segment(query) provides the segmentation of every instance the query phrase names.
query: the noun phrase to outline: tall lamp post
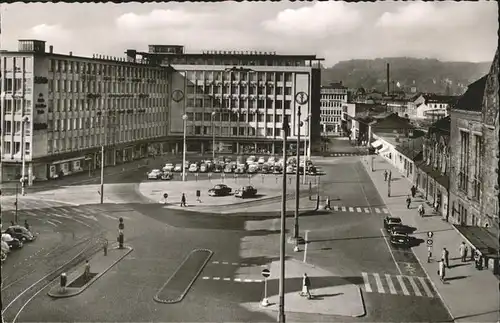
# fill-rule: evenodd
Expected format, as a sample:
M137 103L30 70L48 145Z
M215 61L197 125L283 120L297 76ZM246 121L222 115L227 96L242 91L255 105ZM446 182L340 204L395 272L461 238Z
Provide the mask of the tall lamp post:
M308 140L309 142L309 146L310 148L310 143L311 137L309 125L310 123L311 116L310 112L305 120L306 121L308 125L308 139L307 136L304 140L304 163L303 182L304 186L306 183L306 162L307 158Z
M211 114L212 128L212 161L215 162L215 119L216 113L214 110Z
M299 104L297 112L297 131L296 154L297 165L296 169L295 202L294 227L294 235L293 237L297 246L299 237L299 220L298 222L300 204L299 200L300 196L300 137L301 123L302 123L300 119L301 115L301 108ZM305 174L305 168L306 162L304 159L304 167L303 169Z
M285 323L285 318L284 307L285 299L284 295L285 289L284 281L285 277L285 241L286 219L286 202L287 198L286 187L286 160L287 154L286 156L287 135L289 127L287 115L286 116L285 111L283 108L283 123L282 127L283 139L283 161L285 166L283 171L282 182L282 190L281 213L281 221L280 244L280 266L279 289L279 309L278 322Z
M186 169L185 165L186 161L186 148L187 150L186 135L187 121L188 117L186 113L182 116L183 122L183 155L182 174L182 181L185 181L186 179Z
M24 116L22 119L21 124L21 160L22 164L21 177L21 193L24 197L25 194L26 170L25 153L26 155L25 140L25 132L26 124L29 120L28 116Z

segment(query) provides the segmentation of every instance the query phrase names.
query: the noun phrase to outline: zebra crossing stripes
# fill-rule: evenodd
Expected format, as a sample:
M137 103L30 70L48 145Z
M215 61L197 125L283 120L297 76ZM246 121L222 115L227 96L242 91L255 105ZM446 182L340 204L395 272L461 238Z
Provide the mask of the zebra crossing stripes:
M363 280L362 289L368 293L373 293L397 295L425 297L433 298L437 296L427 278L416 276L393 275L387 274L382 275L375 273L370 274L363 271L362 276Z
M372 207L374 208L369 207L347 206L336 205L332 205L330 209L334 212L340 212L361 213L366 213L385 214L389 214L389 212L387 208L379 207Z
M223 277L219 277L203 276L202 279L204 280L223 281L229 281L241 283L261 283L264 281L261 279L247 279L237 278Z

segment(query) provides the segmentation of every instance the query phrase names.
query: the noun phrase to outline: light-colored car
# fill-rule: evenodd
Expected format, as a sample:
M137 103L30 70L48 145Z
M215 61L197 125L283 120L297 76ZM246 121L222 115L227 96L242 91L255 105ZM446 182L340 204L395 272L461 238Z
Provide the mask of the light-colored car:
M163 166L163 171L169 172L173 171L174 167L175 167L174 164L170 163L166 163L164 167Z
M255 162L256 158L255 156L249 156L246 161L247 165L248 164Z
M286 174L293 174L295 173L294 168L292 165L288 165L286 168Z
M189 167L188 171L191 172L198 172L199 170L199 168L197 164L191 164Z
M176 172L182 172L182 164L176 164L173 171Z
M200 172L204 172L203 173L208 171L208 166L206 164L202 164L200 167Z
M258 165L256 164L252 164L250 165L249 166L247 172L247 173L252 174L257 172L258 170Z
M260 164L264 164L265 162L265 157L261 157L258 159L258 163Z
M162 171L158 169L154 169L146 175L149 177L147 178L151 180L154 179L160 179L162 174Z
M1 240L1 250L6 254L8 254L10 252L10 248L8 244L3 240Z
M274 157L269 157L267 163L268 165L273 166L275 164L276 160L276 158Z

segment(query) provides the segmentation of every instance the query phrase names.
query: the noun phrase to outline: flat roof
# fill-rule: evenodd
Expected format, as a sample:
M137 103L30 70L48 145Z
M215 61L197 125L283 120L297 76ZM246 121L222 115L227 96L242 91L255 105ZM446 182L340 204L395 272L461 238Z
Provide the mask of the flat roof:
M159 53L141 52L137 51L137 54L145 56L164 56L180 58L178 57L204 58L212 57L235 58L253 58L258 59L267 58L265 59L273 58L282 59L291 58L309 60L317 60L322 61L326 59L322 58L319 58L314 55L298 55L266 54L252 54L220 53L178 53Z

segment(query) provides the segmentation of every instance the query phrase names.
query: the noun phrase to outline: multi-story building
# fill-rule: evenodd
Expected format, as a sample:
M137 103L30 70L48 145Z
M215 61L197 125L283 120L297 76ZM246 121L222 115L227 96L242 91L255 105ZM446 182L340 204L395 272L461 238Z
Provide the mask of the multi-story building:
M451 137L450 144L451 148L450 197L451 206L450 208L451 218L454 223L463 226L480 226L498 230L499 211L498 202L498 188L497 184L498 172L499 144L498 140L499 96L499 83L498 79L499 67L499 55L498 49L489 74L469 85L468 89L451 111ZM496 241L498 245L498 236Z
M435 94L427 93L422 93L415 96L408 104L405 115L410 119L415 120L426 120L432 123L449 115L450 108L455 102L457 98L452 96L439 95Z
M324 136L341 136L344 132L342 127L343 113L343 107L346 106L348 99L348 89L342 85L342 82L338 83L331 83L330 85L321 87L321 103L320 107L321 111L321 131Z
M46 53L45 42L38 40L19 40L18 51L4 51L0 53L1 71L1 143L2 180L6 181L21 178L23 155L25 167L24 173L30 183L35 179L43 180L99 167L101 146L105 146L105 165L117 164L143 157L152 151L159 151L162 147L155 143L165 139L168 133L168 118L169 68L147 65L109 57L97 56L90 58L54 53L52 46Z
M290 147L296 147L296 138L300 130L302 148L310 138L312 145L307 146L308 153L320 144L320 78L319 59L314 55L279 55L275 53L222 51L205 51L201 53L186 53L183 46L157 45L150 45L148 52L127 51L128 59L135 62L137 55L153 64L172 67L176 70L171 74L172 94L169 104L169 121L167 129L172 151L177 152L183 148L184 121L186 123L187 151L239 153L260 152L279 153L282 149L282 124L286 115L290 127L289 142ZM299 105L294 98L303 91L309 99L302 103L300 121L297 117Z

